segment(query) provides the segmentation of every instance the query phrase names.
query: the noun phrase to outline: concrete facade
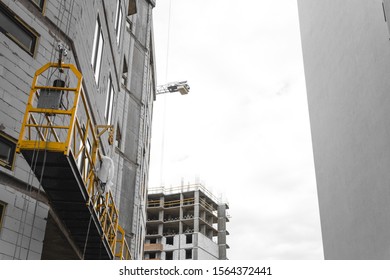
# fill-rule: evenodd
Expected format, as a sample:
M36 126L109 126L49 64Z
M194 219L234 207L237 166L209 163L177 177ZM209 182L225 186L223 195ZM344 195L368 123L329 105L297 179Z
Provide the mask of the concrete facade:
M228 205L219 201L200 184L197 184L166 189L164 188L153 189L149 190L148 198L147 217L147 234L146 234L144 259L148 260L152 259L165 260L183 260L187 259L198 260L226 260L228 255L226 251L229 247L226 242L226 237L229 233L226 229L226 224L229 220L226 211Z
M322 1L298 0L300 24L313 146L325 259L390 259L390 171L390 150L389 146L390 132L390 50L389 31L386 21L390 20L390 13L385 16L381 0L350 0L344 1L328 0Z
M3 205L5 205L0 233L0 259L4 260L21 259L41 259L46 227L46 221L48 216L49 208L46 201L39 201L35 193L32 197L28 192L21 192L20 189L25 189L25 185L22 186L21 183L15 183L9 176L0 177L0 195Z
M33 76L38 68L50 61L56 61L58 57L57 44L62 42L70 51L64 62L75 64L83 75L83 87L96 124L113 124L115 144L109 146L107 134L103 135L101 141L101 148L104 154L109 156L114 160L115 168L114 185L112 189L116 203L120 212L119 221L126 232L126 238L131 248L131 253L134 259L142 259L146 217L146 188L148 180L151 124L153 104L155 97L155 75L152 10L155 5L155 0L70 1L58 0L45 0L41 9L36 3L40 1L23 1L3 0L0 8L11 16L16 15L22 24L38 36L32 54L25 50L4 32L0 32L0 113L1 137L5 137L15 143L19 133ZM11 167L0 164L0 182L8 182L0 184L0 201L7 206L0 230L0 242L8 242L7 246L0 246L0 255L4 258L23 259L27 258L40 259L78 259L82 257L80 248L75 247L66 229L56 215L29 166L21 155L17 154ZM25 236L21 229L28 227L29 218L20 220L20 209L24 213L29 213L29 208L18 208L19 199L26 205L38 205L39 213L34 216L33 228L39 230L40 236L33 230L33 235L26 235L31 241L28 248L9 237L9 231L14 230L17 235ZM103 40L100 73L96 79L94 70L91 64L96 23L98 18L101 26ZM111 122L105 118L109 81L112 82L113 93ZM118 2L122 16L118 17ZM19 225L9 228L11 222ZM39 198L35 198L35 193L39 193Z

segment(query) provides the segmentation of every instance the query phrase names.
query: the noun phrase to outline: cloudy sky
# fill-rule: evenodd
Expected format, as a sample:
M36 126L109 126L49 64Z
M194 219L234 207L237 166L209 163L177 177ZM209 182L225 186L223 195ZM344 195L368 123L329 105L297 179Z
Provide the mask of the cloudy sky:
M191 88L190 94L185 96L172 93L157 97L154 109L151 164L149 186L179 186L182 180L186 183L194 183L196 176L217 196L229 201L231 218L228 227L230 234L228 241L231 248L228 253L229 259L323 259L316 187L300 40L297 6L296 1L286 0L274 1L252 0L158 0L154 13L154 31L157 66L157 80L159 85L175 81L187 80Z

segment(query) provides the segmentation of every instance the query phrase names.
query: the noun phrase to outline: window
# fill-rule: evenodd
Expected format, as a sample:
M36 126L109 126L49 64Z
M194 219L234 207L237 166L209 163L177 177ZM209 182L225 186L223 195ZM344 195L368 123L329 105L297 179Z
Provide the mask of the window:
M116 16L115 21L116 39L118 44L119 44L121 32L122 20L123 15L122 12L121 5L121 1L119 0L117 2Z
M117 125L116 134L115 143L118 148L121 148L121 144L122 136L119 124L118 122Z
M31 2L35 4L41 11L43 10L44 2L46 1L42 0L31 0Z
M126 57L124 57L123 63L122 76L122 80L121 78L122 85L127 86L128 68L126 60Z
M38 37L37 33L30 28L18 17L10 11L7 7L0 3L0 31L6 35L10 39L13 41L32 56L34 55L36 47Z
M174 237L173 236L171 237L166 237L166 244L169 245L174 245Z
M383 0L382 5L383 12L384 16L384 21L386 22L388 29L389 33L390 31L390 22L389 18L390 12L390 0Z
M192 234L187 234L186 237L186 244L191 244L192 242Z
M6 205L5 203L0 201L0 231L2 227L3 218L5 211Z
M127 15L129 16L137 13L137 1L135 0L130 0L128 4L128 10Z
M132 28L132 23L129 18L127 18L126 23L126 30L129 32L131 32Z
M93 47L92 51L91 64L93 68L93 70L95 74L95 82L98 84L100 72L102 57L104 40L103 39L103 35L99 18L99 16L96 21L94 36Z
M186 249L185 252L186 256L185 254L186 259L192 259L192 249Z
M107 91L106 97L105 114L104 112L105 119L107 124L111 124L112 113L113 101L114 91L111 76L109 76Z
M14 140L10 137L0 133L0 166L2 166L8 169L12 170L15 156L16 140Z
M165 252L165 257L166 255L165 259L168 260L173 260L173 251L167 251L169 252Z

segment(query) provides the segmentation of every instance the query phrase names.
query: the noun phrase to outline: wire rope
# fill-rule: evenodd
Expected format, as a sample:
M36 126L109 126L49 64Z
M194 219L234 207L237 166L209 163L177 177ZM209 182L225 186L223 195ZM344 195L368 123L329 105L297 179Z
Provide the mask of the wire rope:
M166 125L166 119L167 99L165 95L164 96L163 106L162 131L161 156L160 163L160 186L163 187L165 182L164 181L164 165L165 149L166 133L165 135ZM167 82L169 70L169 59L170 47L171 25L171 16L172 4L172 0L170 0L169 3L168 22L167 41L166 62L165 76L165 80L164 84L168 83Z
M91 214L89 221L88 229L87 230L86 239L84 245L82 258L83 260L85 259L85 255L88 241L89 237L90 228L92 219L92 215Z

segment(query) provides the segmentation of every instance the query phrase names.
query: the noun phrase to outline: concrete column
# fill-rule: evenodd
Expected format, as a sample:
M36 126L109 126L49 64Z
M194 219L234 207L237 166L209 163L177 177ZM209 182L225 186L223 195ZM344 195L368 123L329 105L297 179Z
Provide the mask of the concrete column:
M227 255L226 251L227 247L226 242L226 204L219 204L218 207L217 216L218 214L218 239L219 255L219 259L223 260L227 260Z
M200 211L200 207L199 202L200 204L199 190L195 190L197 191L194 191L194 226L193 243L193 247L192 258L195 260L199 259L198 258L198 244L199 246L198 239L198 235L200 230L199 225Z

